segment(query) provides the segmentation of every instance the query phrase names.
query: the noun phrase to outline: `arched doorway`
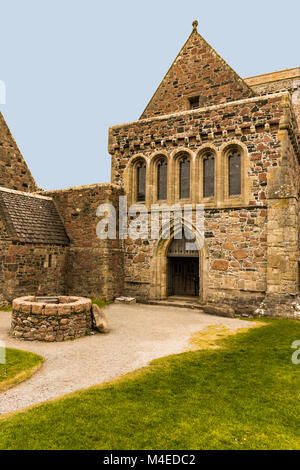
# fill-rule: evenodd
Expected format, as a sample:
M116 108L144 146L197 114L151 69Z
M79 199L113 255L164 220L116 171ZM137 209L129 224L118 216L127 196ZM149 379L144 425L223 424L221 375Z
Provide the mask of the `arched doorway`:
M162 228L160 237L154 245L151 260L150 282L149 297L151 299L165 299L170 295L169 292L170 281L169 267L172 261L168 262L170 258L176 258L176 256L168 256L176 247L176 241L175 234L182 230L182 226L179 222L178 226L171 225L170 239L166 237L163 228ZM207 294L208 284L208 249L204 238L202 234L198 232L196 227L191 224L188 228L190 232L195 234L195 244L191 258L197 258L199 267L198 274L198 278L199 284L197 296L200 302L205 302ZM186 258L186 256L180 256L185 253L178 252L178 258ZM183 239L182 243L190 243L191 241L184 238ZM174 242L174 246L171 250L170 247ZM187 248L185 244L183 248Z
M196 246L185 238L173 239L170 244L167 251L167 296L199 296L199 287L200 283L199 274L199 252Z

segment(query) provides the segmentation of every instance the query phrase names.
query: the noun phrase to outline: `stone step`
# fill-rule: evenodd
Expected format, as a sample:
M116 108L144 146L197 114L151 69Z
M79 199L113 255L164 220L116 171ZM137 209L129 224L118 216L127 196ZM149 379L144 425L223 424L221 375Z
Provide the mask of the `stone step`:
M198 310L199 312L213 315L226 317L233 318L237 316L233 308L227 305L203 304L201 304L191 298L180 298L172 297L167 299L161 300L150 300L146 302L142 302L152 305L156 305L172 307L186 308Z
M188 301L189 302L178 300L170 300L172 301L164 300L150 300L146 302L144 302L151 305L155 305L181 308L195 309L203 313L203 307L199 304Z

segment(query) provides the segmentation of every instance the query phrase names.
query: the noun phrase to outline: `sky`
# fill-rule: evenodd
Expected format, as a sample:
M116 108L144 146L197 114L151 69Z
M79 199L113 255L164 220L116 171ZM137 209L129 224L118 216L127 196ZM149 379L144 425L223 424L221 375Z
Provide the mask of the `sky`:
M111 0L0 0L0 80L6 84L6 104L0 104L0 109L39 187L45 189L58 189L72 186L106 182L110 181L110 158L107 148L108 126L138 119L177 54L191 32L194 18L199 22L198 31L242 77L246 77L300 66L299 42L300 0L253 0L249 3L238 0L150 0Z

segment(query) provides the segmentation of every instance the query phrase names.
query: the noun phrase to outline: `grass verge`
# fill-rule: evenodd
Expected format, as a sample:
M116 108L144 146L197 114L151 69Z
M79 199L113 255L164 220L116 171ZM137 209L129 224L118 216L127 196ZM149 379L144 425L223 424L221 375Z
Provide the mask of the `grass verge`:
M44 360L41 356L30 352L7 348L6 351L6 364L0 364L0 393L27 379L35 372L40 368Z
M153 361L150 366L122 377L110 383L87 389L3 418L0 427L0 449L217 449L300 449L300 367L291 363L291 343L300 338L300 322L289 320L264 320L263 328L252 328L245 332L217 340L219 349L200 349Z
M7 312L13 311L12 310L12 306L13 305L9 304L8 305L0 307L0 311Z
M91 298L91 300L93 304L97 304L100 308L104 308L103 307L110 304L110 302L108 302L102 299L95 298Z

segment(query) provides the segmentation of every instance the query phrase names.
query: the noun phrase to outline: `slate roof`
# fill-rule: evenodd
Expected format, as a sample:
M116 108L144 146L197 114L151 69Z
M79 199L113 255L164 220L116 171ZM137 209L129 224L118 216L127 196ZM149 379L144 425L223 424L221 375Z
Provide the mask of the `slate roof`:
M69 242L63 223L52 199L51 198L0 188L0 215L6 227L8 237L14 240L27 243L36 243L62 245L67 245Z

